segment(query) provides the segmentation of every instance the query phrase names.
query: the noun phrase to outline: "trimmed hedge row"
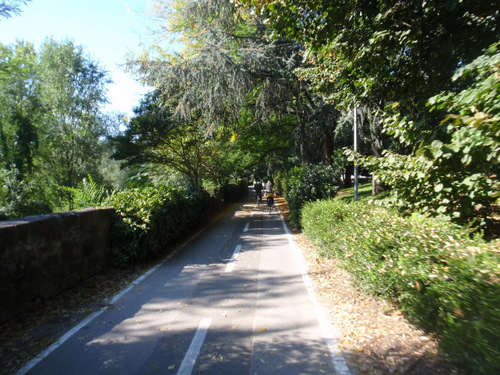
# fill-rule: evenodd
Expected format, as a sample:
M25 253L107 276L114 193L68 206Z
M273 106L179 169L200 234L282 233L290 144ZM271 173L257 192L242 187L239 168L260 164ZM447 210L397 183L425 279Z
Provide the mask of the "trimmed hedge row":
M114 195L111 204L116 210L113 228L113 240L112 251L114 264L120 266L153 258L165 252L166 245L174 243L203 222L209 213L209 208L214 206L208 193L198 189L185 190L180 188L166 187L148 187L124 190Z
M326 199L335 197L341 184L341 172L343 168L339 165L311 164L305 164L299 167L295 167L285 172L277 173L274 177L276 186L284 196L288 203L290 210L290 224L295 228L300 228L300 213L301 209L306 202L310 202L322 199Z
M355 276L360 286L372 294L387 298L397 303L411 321L425 330L438 335L443 350L455 364L469 373L486 374L498 373L500 369L500 268L499 263L500 241L487 243L477 237L472 238L468 232L446 221L419 217L403 218L394 211L360 202L349 204L336 200L309 203L302 209L302 225L304 233L320 247L321 255L338 258L341 266Z
M118 192L112 196L109 204L115 208L115 214L113 226L112 263L116 266L122 266L154 258L165 253L168 246L175 243L205 222L208 216L219 208L222 203L219 196L213 197L204 190L195 187L185 188L162 186L129 189ZM236 184L231 184L224 187L222 197L226 203L238 201L242 196L248 194L248 185L244 180Z

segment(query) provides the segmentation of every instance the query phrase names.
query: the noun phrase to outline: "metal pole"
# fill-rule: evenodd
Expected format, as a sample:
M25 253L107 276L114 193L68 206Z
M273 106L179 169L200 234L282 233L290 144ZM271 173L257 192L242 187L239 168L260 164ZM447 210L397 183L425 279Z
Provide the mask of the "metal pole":
M354 201L358 201L358 167L356 161L354 163ZM357 128L357 109L355 105L354 110L354 150L357 154L358 149Z

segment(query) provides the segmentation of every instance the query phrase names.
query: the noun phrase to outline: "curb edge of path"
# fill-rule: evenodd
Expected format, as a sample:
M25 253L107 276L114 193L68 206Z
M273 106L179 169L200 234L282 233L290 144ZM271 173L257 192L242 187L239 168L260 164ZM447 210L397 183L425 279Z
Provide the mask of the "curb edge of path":
M322 334L330 352L330 357L333 363L335 371L337 375L352 375L350 370L345 360L342 350L339 348L338 343L341 337L340 331L329 319L326 313L319 302L316 296L316 292L307 269L307 263L301 251L285 221L281 212L279 209L280 218L288 240L292 249L302 277L310 298L315 308L316 316L320 326Z

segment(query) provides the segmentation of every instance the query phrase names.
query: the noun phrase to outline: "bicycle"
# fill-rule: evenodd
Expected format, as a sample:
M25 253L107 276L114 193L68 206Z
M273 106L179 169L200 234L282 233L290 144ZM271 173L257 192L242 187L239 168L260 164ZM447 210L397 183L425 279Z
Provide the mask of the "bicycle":
M261 205L260 204L262 201L262 194L261 192L257 192L256 195L256 201L257 205Z
M267 197L267 201L266 202L269 215L270 214L274 207L274 197Z

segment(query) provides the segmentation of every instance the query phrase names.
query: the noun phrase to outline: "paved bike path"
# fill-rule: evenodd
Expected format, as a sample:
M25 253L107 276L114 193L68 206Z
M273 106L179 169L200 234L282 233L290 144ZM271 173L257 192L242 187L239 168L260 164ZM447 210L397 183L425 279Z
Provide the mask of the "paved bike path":
M317 318L317 306L312 302L288 237L278 212L267 213L263 204L259 206L249 199L243 203L235 205L221 218L184 246L179 252L156 268L107 308L88 320L51 350L21 369L20 374L253 374L347 374L348 370L341 356L333 356L325 340L325 333Z

